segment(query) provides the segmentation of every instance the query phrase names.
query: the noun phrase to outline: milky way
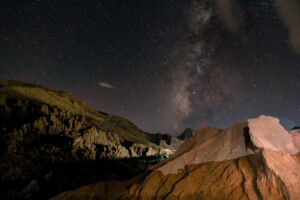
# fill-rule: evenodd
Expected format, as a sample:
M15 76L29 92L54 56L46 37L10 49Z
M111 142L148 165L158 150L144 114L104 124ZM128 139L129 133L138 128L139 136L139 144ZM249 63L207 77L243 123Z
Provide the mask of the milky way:
M219 0L214 2L194 1L188 9L189 13L187 18L188 28L187 34L190 40L184 47L180 46L174 66L177 73L173 79L172 97L175 114L175 120L174 129L181 123L187 123L196 119L203 124L212 124L224 127L229 126L233 121L262 114L270 114L281 118L284 125L290 127L294 125L289 119L291 115L295 121L299 120L297 109L290 111L284 111L279 105L290 107L289 103L297 105L295 97L285 91L286 86L299 90L299 82L288 81L298 79L291 74L287 74L288 69L296 72L298 48L299 42L299 23L300 15L298 2L292 1L278 1L274 4L270 1L249 3L241 1L228 0L224 1ZM270 36L271 42L278 40L273 44L278 49L273 49L263 43L258 44L260 37L267 41ZM295 59L293 64L280 55L280 51L288 52L290 58ZM262 17L256 21L257 28L250 27L253 19ZM285 33L284 26L288 28L289 34ZM281 32L272 37L273 32ZM281 44L280 40L285 40L285 44ZM283 70L285 74L278 74ZM268 26L264 27L266 22Z
M62 0L18 1L4 0L0 8L0 78L20 80L42 85L56 89L64 90L84 100L99 110L128 118L143 130L151 132L166 132L177 134L187 127L197 128L202 125L207 124L225 128L235 122L263 114L277 116L290 127L300 123L300 83L299 79L300 51L300 2L292 0L267 0L263 1L253 0L217 0L213 1L201 0L184 1L180 0L128 0L120 1L114 0L70 1Z

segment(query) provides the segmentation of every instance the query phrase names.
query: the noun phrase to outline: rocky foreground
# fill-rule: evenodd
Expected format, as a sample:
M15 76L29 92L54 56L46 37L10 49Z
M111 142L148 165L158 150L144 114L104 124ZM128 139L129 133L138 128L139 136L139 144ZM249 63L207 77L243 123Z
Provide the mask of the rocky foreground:
M160 161L163 155L171 155L183 141L170 136L158 134L154 135L142 131L126 119L97 111L92 108L82 101L62 91L57 91L30 84L12 81L0 81L0 170L1 174L0 185L0 199L14 199L47 198L65 190L70 189L101 180L118 179L126 179L145 170L148 164Z
M300 199L300 176L299 133L295 131L291 132L287 132L280 124L278 119L266 116L262 116L256 119L252 119L238 123L227 129L223 130L210 127L201 128L196 134L180 147L176 153L168 159L154 166L144 174L127 181L102 182L82 187L76 190L65 192L54 197L55 200L62 199L181 199L279 199L290 199L295 200Z

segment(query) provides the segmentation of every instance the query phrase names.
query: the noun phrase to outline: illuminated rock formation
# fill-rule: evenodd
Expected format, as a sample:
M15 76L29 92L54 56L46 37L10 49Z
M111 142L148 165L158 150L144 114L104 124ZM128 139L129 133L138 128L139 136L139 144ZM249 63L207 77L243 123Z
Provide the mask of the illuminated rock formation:
M56 199L145 199L252 199L292 199L296 200L300 198L300 163L299 148L294 142L294 136L282 128L278 119L265 116L238 123L229 128L224 130L208 127L202 128L191 138L179 148L175 155L151 168L144 174L124 182L101 182L83 187L73 191L65 192L53 198Z

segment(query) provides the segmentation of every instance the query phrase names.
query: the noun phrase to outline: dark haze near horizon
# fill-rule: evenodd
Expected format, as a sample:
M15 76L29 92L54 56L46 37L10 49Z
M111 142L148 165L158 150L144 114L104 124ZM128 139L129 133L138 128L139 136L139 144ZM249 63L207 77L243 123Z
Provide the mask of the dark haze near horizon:
M167 132L175 135L181 132L187 127L197 128L202 125L207 124L224 128L235 122L263 114L278 117L289 127L300 124L300 69L300 2L293 0L267 0L263 1L231 0L191 0L187 1L179 0L126 0L122 1L112 0L92 0L88 1L68 0L54 1L46 0L24 1L3 0L0 7L0 78L26 81L69 92L85 101L99 110L128 118L143 130L150 132Z

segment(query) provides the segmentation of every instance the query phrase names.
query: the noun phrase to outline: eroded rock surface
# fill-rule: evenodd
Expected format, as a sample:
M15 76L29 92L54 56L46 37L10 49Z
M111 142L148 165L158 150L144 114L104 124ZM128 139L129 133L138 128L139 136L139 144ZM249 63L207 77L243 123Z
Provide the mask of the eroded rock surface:
M101 182L83 187L77 190L66 192L55 197L52 199L156 199L250 199L289 199L296 200L300 198L299 187L300 189L300 159L299 148L294 144L293 136L283 129L276 118L264 116L238 123L230 128L224 130L208 127L200 129L196 134L180 147L176 153L168 159L158 164L142 175L125 182Z

